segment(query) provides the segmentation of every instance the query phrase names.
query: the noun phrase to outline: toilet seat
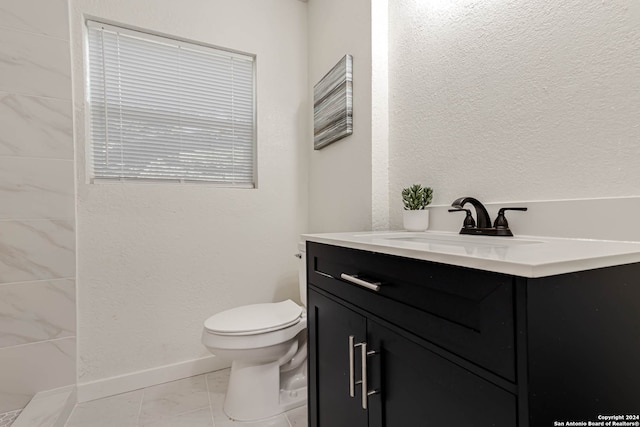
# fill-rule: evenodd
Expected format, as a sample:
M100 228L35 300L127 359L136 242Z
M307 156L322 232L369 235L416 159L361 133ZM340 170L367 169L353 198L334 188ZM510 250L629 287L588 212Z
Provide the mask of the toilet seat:
M271 303L247 305L224 311L212 316L206 320L204 326L206 331L215 335L228 336L239 336L263 334L288 328L300 322L304 309L289 299L278 303Z
M240 335L226 334L222 334L208 330L207 328L203 328L202 338L202 342L206 347L220 350L226 350L255 349L267 347L283 343L291 339L306 329L307 323L306 310L303 311L299 319L291 325L275 330L267 332Z

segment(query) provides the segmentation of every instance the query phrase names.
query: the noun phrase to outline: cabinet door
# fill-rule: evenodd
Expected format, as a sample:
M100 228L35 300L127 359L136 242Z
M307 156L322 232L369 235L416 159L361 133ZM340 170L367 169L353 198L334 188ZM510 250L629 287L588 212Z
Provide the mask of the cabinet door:
M360 385L355 385L355 397L350 397L350 368L349 337L353 335L355 344L364 341L366 337L366 322L365 318L334 301L309 289L308 294L309 373L309 411L310 427L368 427L368 412L362 408L360 396ZM360 348L355 348L354 353L354 380L360 380Z
M517 425L516 416L516 399L514 395L496 386L406 338L370 320L367 325L371 350L380 351L378 363L372 356L370 368L375 386L380 386L380 395L375 397L382 400L382 424L380 425L376 417L371 416L371 427L443 426L488 427L513 427ZM381 368L375 368L377 362ZM376 403L371 402L374 409Z

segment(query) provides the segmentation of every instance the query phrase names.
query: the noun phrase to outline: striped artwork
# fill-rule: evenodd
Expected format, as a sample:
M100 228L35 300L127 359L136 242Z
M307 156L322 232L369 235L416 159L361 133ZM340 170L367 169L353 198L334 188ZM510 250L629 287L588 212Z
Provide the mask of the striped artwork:
M353 133L352 112L352 55L345 55L314 87L314 149L318 150L329 144Z

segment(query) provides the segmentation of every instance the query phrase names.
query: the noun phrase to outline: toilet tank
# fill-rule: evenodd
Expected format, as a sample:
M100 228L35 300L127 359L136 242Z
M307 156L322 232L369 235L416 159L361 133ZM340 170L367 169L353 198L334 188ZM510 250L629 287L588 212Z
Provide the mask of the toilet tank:
M299 285L300 299L305 308L307 304L307 294L306 255L306 242L302 241L303 242L299 242L298 247L299 253L301 256L299 260Z

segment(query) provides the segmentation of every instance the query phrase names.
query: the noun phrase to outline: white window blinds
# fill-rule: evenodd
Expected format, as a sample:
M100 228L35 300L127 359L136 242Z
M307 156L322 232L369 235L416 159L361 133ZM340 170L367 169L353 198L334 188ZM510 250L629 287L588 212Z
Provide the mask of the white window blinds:
M90 111L90 175L93 180L109 179L122 180L155 180L185 182L212 182L227 186L253 187L255 166L254 57L152 35L88 20L88 100Z

